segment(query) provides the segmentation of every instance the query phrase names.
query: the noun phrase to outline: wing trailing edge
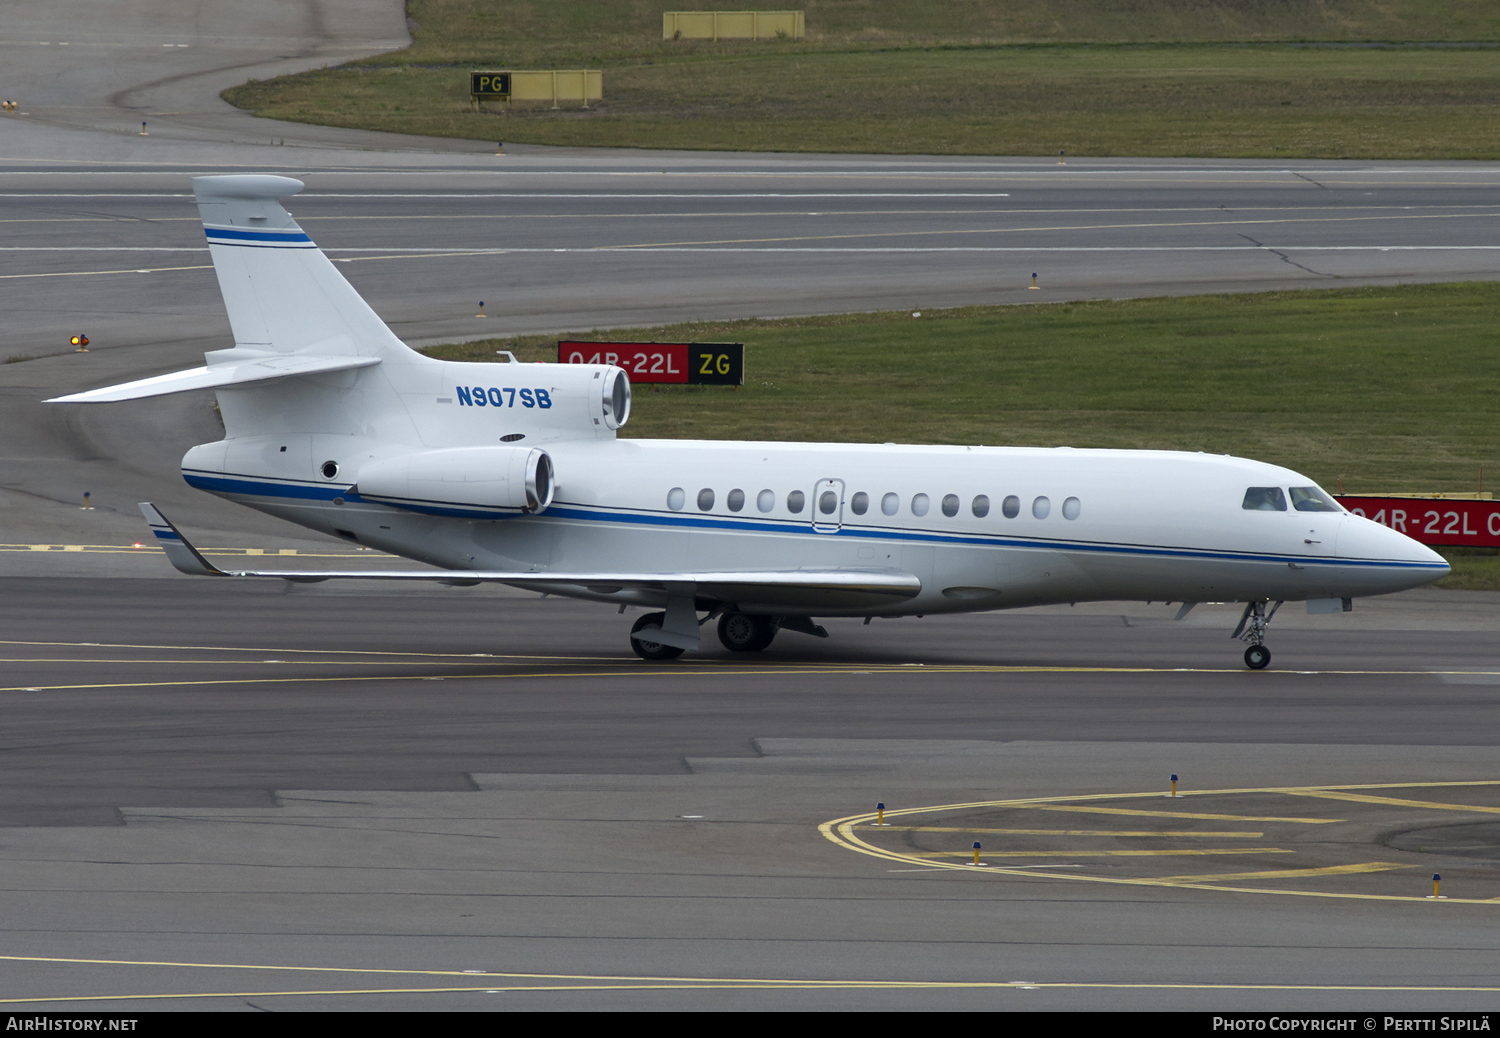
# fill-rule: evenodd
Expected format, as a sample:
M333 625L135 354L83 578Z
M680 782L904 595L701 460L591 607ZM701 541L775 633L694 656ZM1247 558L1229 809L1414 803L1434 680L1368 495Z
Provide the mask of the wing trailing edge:
M606 572L451 570L223 570L208 562L152 503L139 504L158 542L175 568L188 575L269 578L306 582L340 579L415 581L462 585L491 582L544 592L579 588L602 596L629 589L659 592L675 598L707 598L772 610L779 608L798 610L874 608L915 597L923 587L914 574L876 570L811 569L754 571Z

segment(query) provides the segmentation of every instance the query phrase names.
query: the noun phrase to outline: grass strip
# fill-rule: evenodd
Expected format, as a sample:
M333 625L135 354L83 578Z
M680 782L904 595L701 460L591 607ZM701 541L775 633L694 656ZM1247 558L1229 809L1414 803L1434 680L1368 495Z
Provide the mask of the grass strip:
M503 5L487 0L423 0L410 5L419 27L411 49L352 64L235 88L224 94L232 103L278 119L418 134L551 145L875 153L1316 158L1500 158L1500 126L1492 117L1500 86L1500 18L1492 4L1358 0L1290 5L1262 0L1186 5L1152 1L1046 0L1026 5L866 2L808 3L808 39L760 41L661 41L660 11L716 5L568 0ZM587 110L528 104L474 111L467 96L468 68L604 68L606 101Z

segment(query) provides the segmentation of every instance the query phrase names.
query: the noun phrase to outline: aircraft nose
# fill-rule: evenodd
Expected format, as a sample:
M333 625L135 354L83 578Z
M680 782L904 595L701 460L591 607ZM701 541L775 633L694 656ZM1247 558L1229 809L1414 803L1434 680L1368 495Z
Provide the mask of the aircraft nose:
M1444 557L1426 546L1413 541L1408 538L1412 546L1412 551L1416 557L1415 561L1441 568L1441 572L1436 574L1434 579L1439 579L1450 572L1451 568Z
M1420 576L1419 583L1427 583L1447 575L1449 571L1448 563L1441 555L1404 534L1368 519L1351 514L1344 516L1336 543L1336 554L1339 558L1369 562L1387 562L1404 568L1409 566L1413 574Z

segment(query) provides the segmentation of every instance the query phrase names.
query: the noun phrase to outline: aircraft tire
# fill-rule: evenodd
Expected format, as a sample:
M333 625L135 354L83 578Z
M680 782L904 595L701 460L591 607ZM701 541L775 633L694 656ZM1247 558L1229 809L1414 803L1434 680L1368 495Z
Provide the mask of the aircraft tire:
M717 628L719 639L725 648L733 652L757 652L769 647L777 632L778 626L774 617L733 612L724 614L720 617Z
M634 652L643 659L653 661L662 661L675 659L681 656L685 650L661 643L638 639L634 635L648 629L660 630L665 620L665 612L643 614L636 620L631 630L630 645Z
M1244 657L1247 667L1254 669L1265 669L1268 665L1272 656L1269 649L1262 645L1252 645L1246 650Z

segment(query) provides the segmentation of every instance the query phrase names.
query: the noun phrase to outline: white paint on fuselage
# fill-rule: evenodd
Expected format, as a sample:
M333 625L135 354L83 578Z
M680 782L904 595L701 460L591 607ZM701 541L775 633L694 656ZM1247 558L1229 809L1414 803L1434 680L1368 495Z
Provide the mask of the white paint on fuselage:
M224 495L308 526L352 535L373 547L454 569L690 572L715 570L876 569L913 573L924 584L920 596L874 612L897 615L1007 608L1045 603L1115 599L1188 601L1354 597L1420 586L1441 575L1441 557L1401 535L1347 512L1249 511L1241 506L1247 486L1311 487L1314 481L1283 467L1226 456L1175 452L975 447L591 439L547 443L558 474L556 497L545 514L492 519L443 518L357 501L289 500L250 492ZM358 459L409 449L348 437L316 437L298 456L314 460L341 449L339 486L358 483ZM578 597L658 605L662 596L639 590L605 594L579 589ZM281 452L245 443L225 453L242 460L280 458ZM833 514L820 514L816 489L842 487ZM233 475L277 478L276 470L225 467ZM899 497L897 514L885 515L880 504L887 493ZM922 493L929 499L926 515L913 514L912 499ZM976 516L972 505L979 494L988 498L988 514ZM1006 496L1020 501L1015 518L1002 514ZM947 494L959 499L955 516L942 512ZM681 509L668 507L673 487L683 490ZM854 496L868 495L864 515L853 513ZM1043 519L1032 508L1039 496L1051 503ZM1064 502L1077 498L1077 518L1065 518ZM770 490L775 504L763 513L757 499ZM798 513L787 505L794 490L805 497ZM744 492L740 510L728 508L733 490ZM713 491L711 507L698 507L703 490Z

